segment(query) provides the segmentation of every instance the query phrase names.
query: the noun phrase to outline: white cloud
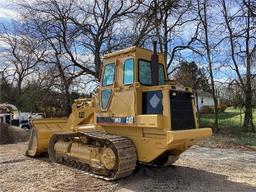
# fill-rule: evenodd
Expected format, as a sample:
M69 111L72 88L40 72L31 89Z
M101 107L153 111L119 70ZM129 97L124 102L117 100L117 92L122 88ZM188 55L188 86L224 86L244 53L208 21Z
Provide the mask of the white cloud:
M0 40L0 55L6 48L7 50L10 46L6 43L7 42L1 41L1 37Z
M18 17L18 13L16 11L6 8L4 8L0 7L0 18L15 19L16 21Z
M0 18L9 19L19 20L18 19L19 15L16 9L15 8L14 4L13 4L9 1L4 0L0 0Z

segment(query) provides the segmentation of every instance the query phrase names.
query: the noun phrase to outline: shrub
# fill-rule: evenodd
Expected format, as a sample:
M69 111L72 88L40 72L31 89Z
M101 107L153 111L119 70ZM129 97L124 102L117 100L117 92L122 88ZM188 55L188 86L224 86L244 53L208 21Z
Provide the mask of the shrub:
M210 113L214 113L215 109L214 110L214 106L205 105L200 108L200 113L206 114ZM218 108L218 112L224 112L226 110L227 106L228 105L219 105Z
M228 106L223 104L222 104L218 106L218 112L225 112L225 110L226 110Z
M207 105L205 105L200 108L200 113L206 114L211 113L215 112L214 111L214 107Z

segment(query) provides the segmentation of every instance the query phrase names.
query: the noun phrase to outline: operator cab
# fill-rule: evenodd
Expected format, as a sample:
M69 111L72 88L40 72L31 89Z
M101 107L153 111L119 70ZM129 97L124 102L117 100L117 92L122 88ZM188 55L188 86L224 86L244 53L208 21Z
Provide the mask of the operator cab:
M195 119L194 106L192 94L190 89L177 90L175 84L172 84L167 78L165 61L163 54L156 53L155 45L154 47L154 51L138 47L132 47L104 55L101 79L101 85L99 88L99 103L100 109L98 110L96 119L98 124L105 125L117 126L121 124L124 125L128 123L132 123L136 126L159 127L169 127L174 130L191 129L195 128L197 125ZM165 122L161 126L158 122Z
M130 48L125 49L115 52L104 55L103 63L101 79L100 96L100 101L101 111L108 111L115 106L112 101L119 99L115 96L112 100L113 93L120 94L119 100L126 97L131 92L137 92L135 89L139 87L148 87L148 88L153 86L164 85L167 78L166 71L164 63L164 54L157 54L157 58L158 74L156 74L153 68L152 63L152 56L154 53L150 50L134 46ZM132 98L136 99L133 93L133 95L126 99L132 103ZM154 74L158 77L157 84L153 82L154 78ZM120 104L117 106L123 105L123 102L117 102ZM135 111L136 105L133 111ZM112 103L110 107L111 101Z
M150 50L138 47L130 47L132 48L125 49L113 53L105 54L101 78L101 86L109 86L114 83L118 86L124 86L134 84L138 84L146 86L153 86L153 81L152 66L152 61L151 63L153 52ZM157 58L158 64L158 83L155 85L164 85L167 78L166 71L164 63L164 54L157 54L158 60Z

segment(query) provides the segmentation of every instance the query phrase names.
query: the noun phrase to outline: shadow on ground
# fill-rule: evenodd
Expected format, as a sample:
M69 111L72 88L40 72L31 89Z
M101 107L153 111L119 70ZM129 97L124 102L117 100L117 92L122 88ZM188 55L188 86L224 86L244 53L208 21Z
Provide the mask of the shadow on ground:
M145 166L138 169L135 174L124 179L117 181L119 188L118 186L120 192L131 191L141 192L146 191L194 191L238 191L256 191L255 187L246 184L233 182L229 180L227 176L213 173L188 167L178 166L167 167L161 168L151 167Z
M234 182L229 180L228 176L205 171L203 170L182 166L156 167L149 166L143 165L138 166L133 175L126 178L121 179L117 181L109 182L102 181L98 182L107 185L111 184L115 185L115 191L120 192L126 192L130 191L139 192L155 192L162 191L160 192L180 191L178 192L187 191L197 192L200 191L208 191L212 192L219 191L226 191L239 192L243 191L250 192L255 192L256 188L245 183ZM37 159L45 162L51 164L46 153L37 158ZM77 183L83 182L81 180L76 178Z

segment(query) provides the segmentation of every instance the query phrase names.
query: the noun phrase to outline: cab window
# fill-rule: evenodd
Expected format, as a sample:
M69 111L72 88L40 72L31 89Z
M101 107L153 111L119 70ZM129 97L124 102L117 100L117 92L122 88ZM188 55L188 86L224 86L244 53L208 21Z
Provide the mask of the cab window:
M165 79L164 68L162 64L157 65L159 66L159 85L164 85L165 81Z
M134 80L134 61L132 58L130 59L125 60L125 61L123 65L123 84L127 85L128 84L132 84Z
M141 84L146 85L152 85L151 70L151 63L148 61L143 60L139 60L139 80ZM164 66L162 64L158 64L159 68L159 85L163 85L165 81Z
M114 81L115 75L115 64L113 63L109 64L107 64L105 65L103 77L102 84L104 86L112 85Z
M152 84L151 73L151 69L150 62L143 60L139 60L139 80L141 84L146 85L150 85Z
M110 99L112 92L112 90L110 89L104 89L106 90L102 90L101 93L101 106L103 110L106 110L109 104Z

